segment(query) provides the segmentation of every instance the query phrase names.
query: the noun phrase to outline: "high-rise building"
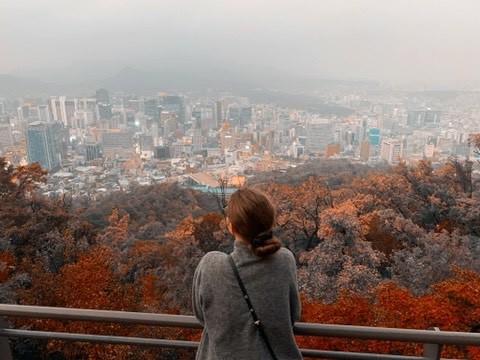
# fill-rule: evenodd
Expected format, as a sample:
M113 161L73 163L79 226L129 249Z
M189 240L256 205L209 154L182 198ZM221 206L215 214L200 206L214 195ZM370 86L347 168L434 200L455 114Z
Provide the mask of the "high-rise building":
M224 102L222 101L216 101L215 104L215 118L217 126L223 123L225 118L224 113Z
M37 162L44 168L50 171L55 170L61 167L62 155L65 141L63 124L58 122L48 123L37 121L29 125L25 132L25 136L27 148L27 156L29 162Z
M94 122L94 113L90 111L82 110L80 110L75 112L74 116L72 119L72 128L75 129L86 129L90 124L91 126Z
M318 152L325 152L327 145L333 141L333 124L327 119L314 119L307 122L306 127L306 151L311 153Z
M412 110L408 112L407 125L414 128L435 126L440 124L440 119L441 111L428 109L423 109L419 110Z
M145 115L149 116L156 120L160 119L159 118L159 111L161 111L158 100L155 98L149 98L144 101L144 103Z
M0 121L0 153L2 149L2 148L7 147L13 146L14 144L14 140L12 132L10 123L8 119L5 120L7 121Z
M369 141L365 139L360 144L360 159L363 161L368 161L370 154L370 145Z
M229 120L232 125L237 127L242 128L248 124L252 121L252 117L253 111L251 106L243 106L233 105L229 107L228 112L229 116Z
M101 144L97 142L92 138L87 137L85 144L85 160L87 161L91 161L102 157L101 146Z
M164 159L169 158L171 157L170 152L170 148L167 146L156 146L154 149L154 157L158 159Z
M193 131L192 140L193 152L197 153L201 151L203 146L203 141L202 130L198 128L194 128Z
M99 103L98 106L98 113L100 118L103 119L111 119L113 115L112 108L112 107L110 104L106 103Z
M153 151L153 138L151 135L141 134L140 134L138 138L138 144L140 148L140 151Z
M177 117L179 124L185 125L187 121L186 116L185 100L183 96L177 95L171 95L160 93L158 98L159 104L162 108L163 111L173 112Z
M207 131L213 129L217 130L217 125L215 121L214 109L213 105L196 104L192 111L192 117L195 121L195 127L198 124L201 129Z
M58 99L54 98L51 98L49 104L51 113L53 117L53 122L62 122L65 127L71 127L72 123L72 119L77 109L77 99L68 99L64 96L59 96Z
M380 130L377 128L372 128L368 130L368 140L371 146L372 145L379 145L380 143Z
M110 103L109 93L107 89L102 88L97 90L95 96L97 103L101 103L108 104Z
M134 154L133 141L133 133L129 130L110 130L110 131L102 133L102 138L103 156L107 158L113 159L118 156L120 158L126 158Z
M160 123L159 125L163 135L165 136L169 136L169 134L177 130L178 126L177 117L174 113L163 111L160 115Z
M398 161L402 158L403 154L403 142L399 140L389 139L385 139L387 140L382 140L381 144L380 153L380 159L384 160L393 165L398 163Z
M357 127L356 132L358 143L361 143L366 139L367 135L367 118L362 118L359 125Z
M49 105L39 105L38 108L38 116L40 121L45 122L51 122L50 110L48 106Z
M225 123L224 125L220 131L219 134L218 148L222 154L227 150L236 148L236 138L228 129L228 127Z
M29 117L30 113L30 111L29 106L24 106L26 105L17 108L17 115L20 122L24 121Z
M144 99L129 99L128 102L128 107L132 109L135 113L145 113L145 103Z

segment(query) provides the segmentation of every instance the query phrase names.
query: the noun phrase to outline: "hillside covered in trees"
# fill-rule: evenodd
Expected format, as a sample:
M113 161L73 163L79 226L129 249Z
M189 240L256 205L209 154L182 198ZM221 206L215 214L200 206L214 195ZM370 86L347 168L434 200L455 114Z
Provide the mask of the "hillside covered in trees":
M252 180L250 184L268 193L276 203L278 215L275 233L296 256L303 309L302 321L340 324L427 329L435 325L442 330L469 331L480 322L480 190L474 176L474 162L452 159L439 168L433 168L430 162L420 162L413 169L402 163L392 168L375 169L334 160L320 160L290 170L279 178L274 174L265 174ZM181 314L191 314L191 285L194 270L201 257L210 250L232 251L232 239L218 210L215 195L182 188L174 183L140 187L131 192L112 193L95 202L87 198L70 199L67 195L45 198L37 192L38 185L46 180L46 172L36 164L13 167L0 158L0 299L1 303ZM14 343L16 359L171 359L188 358L193 354L186 350L155 349L126 346L17 339ZM13 326L62 331L192 339L198 337L198 332L187 330L154 329L141 326L105 325L22 319ZM408 354L419 354L420 348L411 344L298 337L300 346L327 349L340 349ZM445 347L443 356L473 358L474 349Z

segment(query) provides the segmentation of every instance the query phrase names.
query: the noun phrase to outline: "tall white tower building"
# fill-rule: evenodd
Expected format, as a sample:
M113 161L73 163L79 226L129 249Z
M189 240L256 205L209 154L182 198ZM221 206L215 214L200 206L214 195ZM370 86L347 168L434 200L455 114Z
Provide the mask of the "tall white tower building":
M382 140L381 144L380 155L380 159L384 160L393 165L398 163L399 159L401 159L403 155L403 142L399 140L389 139L385 139L387 140Z

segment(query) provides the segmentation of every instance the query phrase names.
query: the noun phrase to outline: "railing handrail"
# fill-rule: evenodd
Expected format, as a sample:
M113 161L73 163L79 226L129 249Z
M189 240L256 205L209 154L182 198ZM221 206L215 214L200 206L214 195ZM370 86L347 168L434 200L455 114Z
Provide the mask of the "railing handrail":
M474 333L393 328L350 325L339 325L297 322L294 326L294 331L296 335L319 336L341 338L350 338L421 343L428 345L469 345L480 346L480 333ZM69 320L103 322L186 328L199 329L203 327L194 316L119 311L35 306L4 304L0 304L0 316L13 317L45 318L60 320ZM134 338L100 335L60 333L0 328L0 337L23 337L52 338L70 340L86 339L87 341L98 342L128 343L162 345L165 340L157 339ZM329 355L333 358L371 359L381 355L357 353L335 352L307 349L302 349L302 353L311 355L320 354ZM169 340L169 346L178 347L196 347L199 343L177 340ZM388 355L382 355L384 359L430 359L430 357L419 357ZM340 357L340 354L351 354L350 357ZM338 354L338 358L334 353Z
M5 304L0 304L0 316L43 318L62 320L75 320L135 324L200 329L203 325L193 316L120 311L70 308L34 306ZM351 325L341 325L297 322L294 326L295 334L302 335L368 339L441 344L472 345L480 345L480 333L472 333L448 331L438 331L398 328L375 327Z

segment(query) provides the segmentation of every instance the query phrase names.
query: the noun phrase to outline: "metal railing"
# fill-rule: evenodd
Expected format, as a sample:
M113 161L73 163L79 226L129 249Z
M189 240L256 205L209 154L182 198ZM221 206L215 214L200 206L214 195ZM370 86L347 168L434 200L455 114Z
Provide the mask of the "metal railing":
M294 331L297 335L396 341L424 344L423 356L409 356L309 349L301 349L303 356L328 359L360 359L367 360L371 359L420 360L439 360L442 345L469 345L480 346L480 333L473 333L441 331L437 328L429 330L420 330L342 325L307 323L300 322L295 324ZM192 316L99 310L0 304L0 316L7 317L39 318L59 320L103 322L136 325L143 325L197 329L202 329L201 324ZM0 356L2 360L12 359L8 339L18 337L42 339L51 339L113 344L138 345L193 349L198 347L198 342L192 341L104 335L28 330L8 328L5 322L0 321Z

